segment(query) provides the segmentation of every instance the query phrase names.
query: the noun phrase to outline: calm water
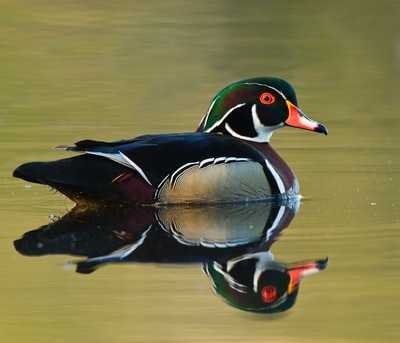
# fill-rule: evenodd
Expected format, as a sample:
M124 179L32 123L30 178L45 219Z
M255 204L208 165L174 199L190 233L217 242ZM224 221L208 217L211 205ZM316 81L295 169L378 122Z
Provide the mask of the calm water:
M399 114L400 47L399 24L400 6L398 1L337 1L323 4L319 1L234 1L106 2L57 2L44 0L33 3L26 1L1 1L0 51L1 203L0 257L2 266L0 289L0 340L7 342L330 342L398 342L400 338L399 266L400 252L400 163ZM89 275L78 274L65 263L80 258L63 255L27 257L15 251L12 243L26 232L47 224L52 216L63 216L73 207L73 203L41 186L11 178L12 170L22 162L63 158L65 153L52 150L53 146L86 138L107 140L132 137L144 133L191 131L196 127L210 100L220 88L235 80L260 75L280 76L291 82L297 91L300 107L314 119L328 125L328 137L288 128L275 133L271 143L297 174L303 196L298 214L271 250L277 260L286 262L329 257L329 269L304 279L295 307L283 314L265 316L241 311L227 305L211 291L210 283L199 265L127 264L106 266Z

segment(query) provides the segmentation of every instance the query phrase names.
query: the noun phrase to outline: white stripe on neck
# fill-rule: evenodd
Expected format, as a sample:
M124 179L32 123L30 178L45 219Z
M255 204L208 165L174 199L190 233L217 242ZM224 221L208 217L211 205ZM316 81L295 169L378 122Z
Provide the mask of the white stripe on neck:
M284 126L284 123L279 124L274 126L266 126L262 124L259 118L256 108L256 104L253 104L251 112L253 124L257 135L258 136L252 137L241 135L230 127L228 123L225 123L224 127L229 134L237 138L250 141L262 143L268 143L274 131ZM221 120L218 124L222 121Z
M223 122L225 121L225 120L230 114L232 112L236 109L245 105L246 105L246 103L242 103L233 107L227 111L221 119L216 122L208 129L204 132L210 132L217 127ZM208 121L209 117L209 116L210 111L207 115L207 117L206 121Z

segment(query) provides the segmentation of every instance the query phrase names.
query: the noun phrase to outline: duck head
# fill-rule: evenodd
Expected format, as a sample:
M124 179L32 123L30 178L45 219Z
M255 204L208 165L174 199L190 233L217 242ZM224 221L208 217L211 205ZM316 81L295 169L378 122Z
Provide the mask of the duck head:
M311 260L287 264L284 264L273 260L272 254L268 251L246 254L235 258L224 263L219 263L215 261L208 262L202 267L212 282L212 286L215 293L221 296L229 305L242 310L261 313L277 313L285 311L291 308L295 303L298 294L300 283L304 276L316 273L327 268L328 263L328 259L322 260Z
M200 122L197 132L213 132L233 136L240 139L261 143L267 143L275 130L285 126L290 126L322 133L327 134L327 128L323 125L308 118L298 107L295 91L290 84L280 78L263 77L241 80L234 83L221 90L214 98L207 112Z

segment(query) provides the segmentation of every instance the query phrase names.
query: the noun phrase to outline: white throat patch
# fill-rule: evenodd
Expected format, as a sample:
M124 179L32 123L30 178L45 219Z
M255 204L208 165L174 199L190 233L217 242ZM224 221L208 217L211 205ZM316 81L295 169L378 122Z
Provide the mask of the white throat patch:
M255 130L257 132L257 136L253 137L244 136L239 134L230 127L228 123L225 124L225 128L233 137L239 138L243 140L247 140L262 143L269 142L270 139L274 131L284 126L284 123L279 124L274 126L266 126L262 124L259 118L256 108L256 104L254 104L251 110L252 118Z

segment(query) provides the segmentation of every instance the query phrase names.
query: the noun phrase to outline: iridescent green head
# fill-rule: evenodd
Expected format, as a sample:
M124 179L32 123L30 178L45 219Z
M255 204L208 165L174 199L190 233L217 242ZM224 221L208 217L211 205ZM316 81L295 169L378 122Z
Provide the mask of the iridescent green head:
M297 127L327 134L327 129L322 125L311 120L301 112L297 105L297 101L295 92L291 85L282 79L269 77L259 77L236 82L226 87L219 92L212 101L208 111L203 118L197 131L200 132L219 132L223 134L230 135L241 139L259 142L268 142L274 130L287 125Z

